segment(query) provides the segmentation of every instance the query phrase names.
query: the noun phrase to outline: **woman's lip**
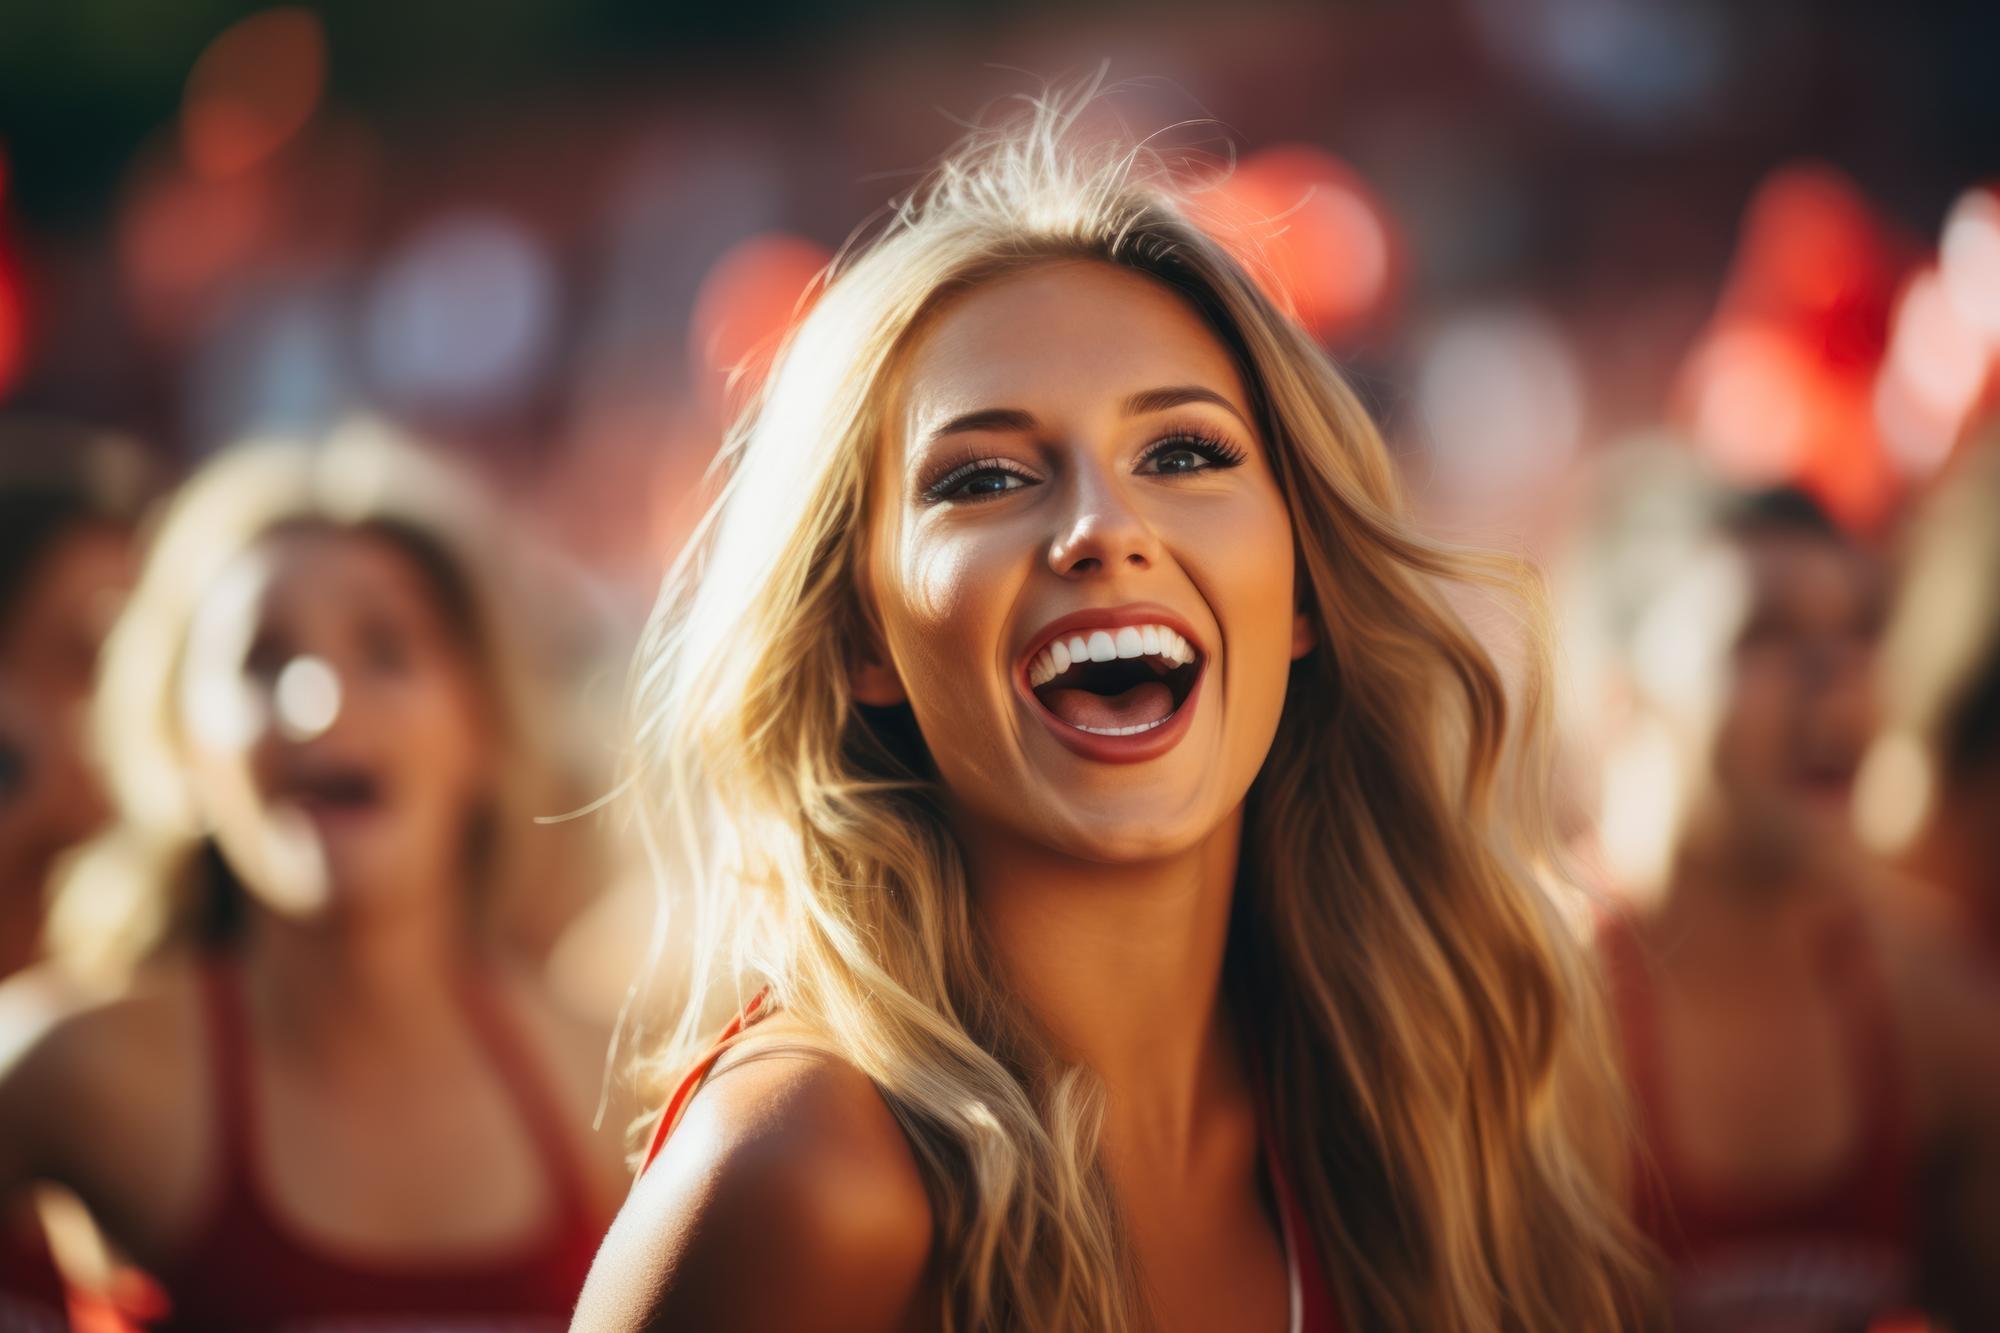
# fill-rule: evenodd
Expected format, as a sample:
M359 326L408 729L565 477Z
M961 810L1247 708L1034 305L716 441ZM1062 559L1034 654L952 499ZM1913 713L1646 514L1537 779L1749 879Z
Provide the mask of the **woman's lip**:
M1129 626L1160 624L1172 629L1186 639L1196 652L1198 662L1207 658L1206 645L1183 616L1160 604L1135 603L1109 608L1079 610L1057 618L1044 625L1030 640L1030 647L1017 661L1017 668L1024 674L1029 663L1056 638L1072 633L1097 629L1110 631Z
M293 807L315 827L325 833L342 833L374 827L389 811L379 802L359 804L307 798L293 801Z
M1024 667L1016 671L1016 683L1031 712L1037 716L1062 745L1084 758L1106 763L1135 763L1158 757L1174 747L1186 733L1207 673L1207 658L1197 658L1197 676L1187 695L1171 715L1159 725L1143 732L1120 736L1101 735L1076 728L1051 712L1028 685Z

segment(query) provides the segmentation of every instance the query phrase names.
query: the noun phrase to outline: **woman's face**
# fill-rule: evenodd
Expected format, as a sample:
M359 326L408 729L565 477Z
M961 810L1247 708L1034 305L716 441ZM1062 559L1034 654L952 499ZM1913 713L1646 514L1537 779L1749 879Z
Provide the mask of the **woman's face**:
M486 690L459 637L441 613L434 588L410 556L384 536L303 528L269 537L244 553L204 592L193 619L180 682L183 726L196 798L229 861L251 891L273 909L298 919L396 910L425 898L462 892L469 814L489 776L493 748Z
M1882 585L1876 571L1861 553L1836 539L1815 534L1775 532L1748 537L1740 542L1750 582L1750 609L1733 651L1731 685L1716 740L1717 773L1738 816L1799 837L1822 841L1846 829L1855 774L1877 722L1871 667L1882 618Z
M1157 280L1106 263L1066 260L998 278L950 301L929 320L905 363L873 481L867 578L886 641L886 659L856 670L856 696L868 704L907 701L961 817L988 831L1089 861L1140 860L1189 849L1237 811L1274 738L1292 660L1311 645L1306 618L1295 612L1293 542L1288 512L1234 359L1188 304Z
M82 523L62 536L43 553L0 627L0 744L9 754L14 773L0 777L0 868L10 871L20 864L40 870L58 852L88 836L105 817L104 797L87 757L87 715L99 647L132 584L136 565L128 533L112 524Z

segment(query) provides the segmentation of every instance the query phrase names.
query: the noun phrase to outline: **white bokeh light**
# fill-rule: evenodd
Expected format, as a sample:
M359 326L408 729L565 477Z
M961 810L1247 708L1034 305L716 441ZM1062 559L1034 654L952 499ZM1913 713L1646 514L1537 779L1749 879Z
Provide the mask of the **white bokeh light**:
M2000 196L1988 189L1969 191L1959 199L1946 219L1941 241L1940 262L1945 293L1965 322L1989 339L2000 340Z
M512 403L528 392L553 335L559 284L551 262L524 229L501 216L465 215L435 223L409 242L380 278L368 304L365 336L368 367L379 389L392 400L460 410Z
M292 741L306 741L323 734L338 717L341 704L341 691L338 677L328 663L319 657L301 656L288 662L277 677L274 693L276 716L281 732Z
M1446 326L1428 345L1419 376L1419 402L1440 485L1458 494L1518 493L1536 488L1562 472L1580 447L1585 415L1583 376L1565 337L1548 318L1526 307L1499 307L1462 316Z

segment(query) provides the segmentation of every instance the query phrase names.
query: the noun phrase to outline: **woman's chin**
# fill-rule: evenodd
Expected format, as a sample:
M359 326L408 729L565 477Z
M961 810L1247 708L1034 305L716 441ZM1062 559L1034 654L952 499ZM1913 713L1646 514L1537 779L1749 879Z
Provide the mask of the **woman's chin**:
M1225 822L1225 814L1211 810L1199 796L1178 801L1162 792L1148 791L1142 785L1122 791L1081 793L1053 817L1054 827L1047 836L1052 849L1076 860L1108 865L1147 863L1181 855L1205 842Z

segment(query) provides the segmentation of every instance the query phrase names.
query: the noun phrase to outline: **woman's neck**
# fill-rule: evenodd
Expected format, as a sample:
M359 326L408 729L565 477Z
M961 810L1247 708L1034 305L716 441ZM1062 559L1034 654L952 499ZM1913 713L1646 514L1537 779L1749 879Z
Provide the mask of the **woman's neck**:
M296 1049L334 1060L343 1052L376 1053L407 1042L421 1044L441 1025L459 1022L457 995L472 953L457 895L438 894L426 901L377 912L342 914L325 920L299 921L253 907L243 946L245 976L252 1000L275 1038Z
M1067 1059L1091 1068L1105 1089L1104 1147L1108 1160L1148 1161L1164 1171L1188 1160L1213 1109L1241 1102L1245 1087L1235 1043L1222 1007L1222 974L1240 846L1241 808L1206 840L1182 853L1138 864L1102 864L1063 857L1002 830L961 830L975 902L1008 983Z
M1684 842L1655 915L1660 934L1673 942L1673 955L1692 967L1718 966L1737 974L1769 973L1780 968L1812 967L1827 929L1850 917L1857 902L1858 880L1827 861L1778 865L1740 851L1744 844L1723 834Z

